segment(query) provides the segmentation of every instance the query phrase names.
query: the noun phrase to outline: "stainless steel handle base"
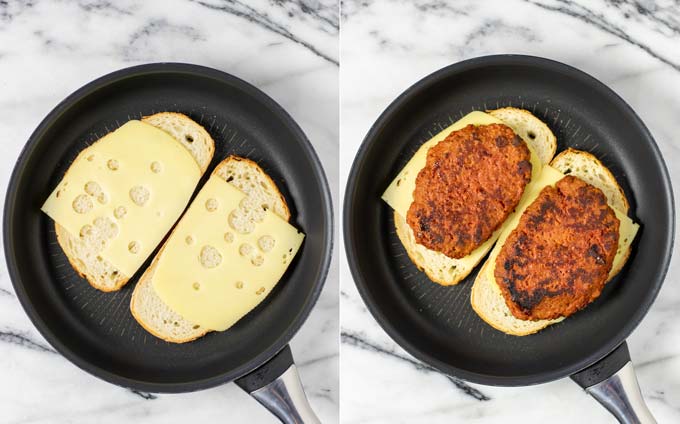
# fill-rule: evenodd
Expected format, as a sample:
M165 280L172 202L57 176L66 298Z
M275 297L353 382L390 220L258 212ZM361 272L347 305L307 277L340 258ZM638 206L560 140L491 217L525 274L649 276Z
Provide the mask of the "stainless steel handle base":
M307 399L298 373L295 365L291 365L281 376L265 386L249 394L265 407L279 419L283 424L320 424L320 421L312 409Z
M599 383L587 388L586 391L614 415L620 423L631 424L656 424L656 421L649 410L644 401L637 380L632 362L628 361L619 371Z

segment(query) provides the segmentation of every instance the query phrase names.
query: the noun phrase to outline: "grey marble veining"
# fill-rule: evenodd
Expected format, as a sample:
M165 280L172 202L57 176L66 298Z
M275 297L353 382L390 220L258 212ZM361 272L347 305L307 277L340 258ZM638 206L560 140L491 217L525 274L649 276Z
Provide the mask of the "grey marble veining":
M632 105L653 134L665 158L674 184L680 180L680 66L680 4L672 1L649 1L615 0L605 1L531 0L491 1L383 0L344 0L341 15L341 135L340 178L343 190L353 158L365 134L378 116L400 93L416 81L442 67L469 58L491 54L511 53L543 56L575 66L603 81ZM475 385L449 378L418 362L392 341L369 314L354 285L345 258L341 257L341 317L342 421L348 423L437 423L464 422L486 423L507 422L538 423L611 423L615 421L604 409L568 379L531 387L509 388ZM680 422L680 268L676 251L664 285L652 309L628 340L644 397L659 423Z
M15 160L33 129L58 102L88 81L117 69L146 62L175 61L200 64L229 72L259 87L283 106L303 128L322 160L331 187L338 187L338 10L334 0L260 1L202 0L143 1L71 0L0 0L0 192L3 198ZM27 423L183 423L190 422L273 423L276 419L233 384L199 392L179 395L152 394L128 390L105 383L80 370L54 351L32 326L14 294L3 259L0 272L0 423ZM338 422L338 258L334 259L323 294L306 323L292 341L292 349L311 403L324 422ZM337 189L332 192L337 206Z

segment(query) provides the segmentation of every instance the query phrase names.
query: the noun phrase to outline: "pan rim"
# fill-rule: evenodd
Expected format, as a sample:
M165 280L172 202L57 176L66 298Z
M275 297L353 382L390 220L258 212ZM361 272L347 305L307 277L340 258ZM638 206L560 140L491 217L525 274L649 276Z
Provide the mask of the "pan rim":
M448 65L420 79L405 90L382 112L366 134L355 156L348 175L343 202L343 235L346 258L355 285L364 303L383 330L400 346L414 357L446 374L474 383L495 386L524 386L541 384L571 375L588 367L605 357L620 345L632 332L644 317L658 295L670 265L675 235L675 211L673 191L669 173L658 146L648 129L628 103L609 87L594 77L576 68L558 61L536 56L512 54L498 54L472 58ZM353 212L357 188L357 174L364 164L367 151L374 145L379 134L401 107L419 96L422 91L442 80L464 72L492 66L531 66L543 69L547 68L587 82L595 89L602 90L632 116L647 138L652 141L651 151L663 177L663 186L658 188L664 195L666 209L670 212L667 224L670 235L665 246L661 246L660 251L664 252L664 259L654 282L650 287L651 295L646 297L642 306L636 312L603 347L573 363L550 371L519 376L498 376L487 373L473 372L436 359L410 342L401 333L397 325L389 321L379 307L379 302L372 297L359 269L358 258L354 255Z
M311 143L301 128L285 109L264 92L251 84L226 72L200 65L176 62L155 62L121 68L90 81L63 99L43 118L26 142L18 156L7 186L3 216L3 241L6 263L10 279L22 307L35 327L51 346L77 367L107 382L127 388L154 393L176 393L197 391L227 383L247 374L265 363L286 346L304 323L316 304L326 281L333 255L334 242L332 197L326 176L319 158ZM323 214L325 223L322 233L324 240L319 270L313 290L307 292L305 303L284 333L280 334L270 346L241 366L207 378L176 382L157 382L125 377L93 364L65 345L60 338L53 334L30 300L23 283L11 247L16 236L11 224L15 209L17 194L16 186L26 170L24 164L39 143L47 129L60 119L62 113L79 101L105 87L127 79L160 74L183 74L195 77L212 79L220 83L233 85L264 105L289 128L307 156L319 188L323 209L318 212Z

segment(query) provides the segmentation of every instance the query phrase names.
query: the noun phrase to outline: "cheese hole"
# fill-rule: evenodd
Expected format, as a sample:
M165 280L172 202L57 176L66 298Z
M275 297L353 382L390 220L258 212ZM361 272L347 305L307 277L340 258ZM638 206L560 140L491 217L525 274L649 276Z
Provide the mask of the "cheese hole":
M98 202L104 205L108 203L108 197L105 192L101 192L98 196L97 198Z
M202 266L206 268L213 268L217 266L221 263L222 257L218 250L212 246L208 245L203 246L200 252L199 260Z
M186 136L185 134L185 140L189 143L193 143L194 139L192 135L187 134Z
M195 325L191 328L196 329L200 328L200 325Z
M241 244L239 248L239 254L242 256L249 256L252 251L252 247L250 244L244 243L245 244Z
M109 159L107 162L107 166L110 170L115 171L119 169L119 162L115 159Z
M254 266L260 266L263 264L264 260L263 256L259 255L258 255L252 259L251 262Z
M192 285L193 289L196 291L198 291L200 288L200 284L198 282L194 282Z
M107 238L115 238L118 234L118 226L110 218L106 217L98 217L92 222L100 235L101 234Z
M532 131L529 131L527 134L530 139L533 140L536 138L536 134Z
M114 217L117 219L121 219L126 215L127 211L125 207L123 206L118 206L114 211Z
M257 295L260 295L264 293L265 289L264 287L260 287L256 292Z
M275 239L268 235L267 235L260 237L258 240L258 245L260 249L264 252L268 252L272 250L275 244Z
M154 173L159 173L162 171L162 167L159 161L153 161L150 166L151 171Z
M212 212L218 209L218 202L217 200L213 198L210 198L206 200L205 205L207 211Z
M74 200L72 204L73 209L76 213L83 214L87 213L92 210L93 206L92 200L88 196L84 194L79 194Z
M232 243L234 240L234 236L231 232L227 232L224 234L224 238L225 242L230 243Z
M103 258L102 257L98 255L96 258L96 259L98 262L102 262L103 260Z
M128 250L133 254L137 254L139 251L139 247L140 249L139 243L136 241L131 241L128 245Z
M235 210L231 212L228 219L230 227L240 234L248 234L255 230L255 223L245 215Z
M61 193L61 190L57 190L56 194L56 198L59 198Z
M87 236L91 235L92 231L92 227L89 225L87 224L83 226L80 231L80 237L83 238Z
M139 206L143 206L149 200L150 194L148 189L142 186L135 186L131 188L129 193L130 197L135 204Z
M187 235L189 236L186 236L185 241L187 245L192 245L194 243L194 239L191 235Z
M99 195L101 192L101 188L98 183L97 183L93 181L90 181L86 183L84 187L84 191L89 195L94 197Z
M94 160L94 155L90 155L87 157L87 161L91 161L90 162Z
M244 287L244 283L242 281L238 281L235 283L235 287L238 289L242 289Z

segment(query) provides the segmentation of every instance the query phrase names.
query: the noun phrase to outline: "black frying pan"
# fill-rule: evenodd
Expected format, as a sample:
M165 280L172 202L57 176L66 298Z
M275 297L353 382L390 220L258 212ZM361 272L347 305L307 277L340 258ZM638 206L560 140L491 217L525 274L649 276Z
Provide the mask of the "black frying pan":
M674 231L674 207L670 180L664 162L650 133L632 109L610 89L585 73L557 62L530 56L499 55L472 59L449 66L421 80L398 97L376 121L359 149L348 179L344 207L344 234L349 265L360 293L375 318L393 339L412 355L446 373L475 383L510 386L535 384L570 376L594 394L636 382L628 355L625 339L642 319L658 293L670 262ZM505 335L484 323L470 307L470 291L476 272L456 286L444 287L434 284L411 263L395 233L391 210L380 198L383 191L420 145L436 133L472 110L493 109L505 106L526 108L548 124L557 137L559 151L572 147L592 152L612 170L631 203L631 216L642 225L627 265L619 275L607 285L600 297L584 310L534 335L523 337ZM621 418L644 409L631 397L628 406L612 405Z
M77 366L94 375L117 385L149 392L180 392L204 389L234 380L288 422L315 422L304 401L287 344L308 316L321 291L330 264L332 243L332 218L330 193L320 162L303 132L287 113L269 97L244 81L219 71L194 65L165 63L138 66L118 71L91 82L68 97L45 118L28 141L17 162L8 187L4 215L4 245L8 269L17 294L30 319L50 344ZM258 162L282 190L292 213L292 224L307 234L303 246L283 278L265 301L226 332L211 333L196 341L180 345L168 343L151 336L138 325L129 312L130 297L136 281L134 277L120 292L106 293L97 291L75 273L56 242L53 222L38 209L79 152L90 143L129 120L161 111L178 111L186 114L204 126L217 143L214 159L199 188L215 165L230 154L245 156Z

